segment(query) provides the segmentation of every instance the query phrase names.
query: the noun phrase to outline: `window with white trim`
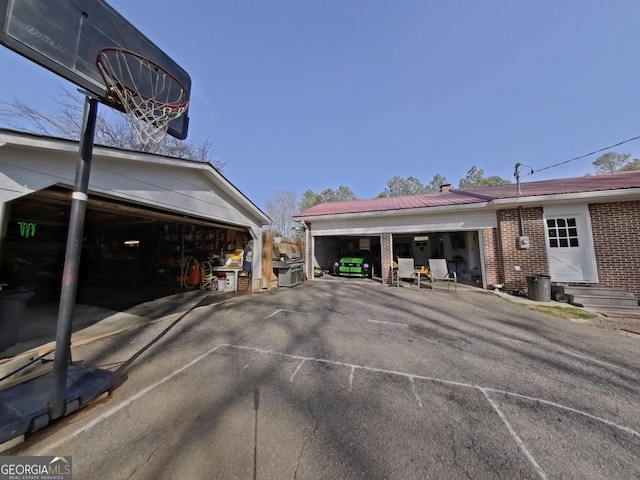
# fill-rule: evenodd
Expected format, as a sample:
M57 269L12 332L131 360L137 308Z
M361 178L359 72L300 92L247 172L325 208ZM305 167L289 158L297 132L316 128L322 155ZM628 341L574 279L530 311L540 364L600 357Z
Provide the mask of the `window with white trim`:
M579 246L577 225L575 216L570 218L561 218L547 219L547 230L550 248L578 247Z

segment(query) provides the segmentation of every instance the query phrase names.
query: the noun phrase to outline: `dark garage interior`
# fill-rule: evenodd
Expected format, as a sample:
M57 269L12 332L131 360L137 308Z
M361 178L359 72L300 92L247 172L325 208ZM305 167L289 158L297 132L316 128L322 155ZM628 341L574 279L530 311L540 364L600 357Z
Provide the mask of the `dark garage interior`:
M188 256L204 259L224 256L226 252L242 248L249 240L249 233L224 225L220 225L200 219L190 218L174 213L147 208L90 194L85 217L82 249L79 271L77 297L111 297L121 291L156 291L159 295L181 290L181 257ZM59 298L71 204L71 190L61 187L52 187L11 202L6 213L1 255L2 261L0 280L6 288L29 287L36 289L31 303L55 301Z

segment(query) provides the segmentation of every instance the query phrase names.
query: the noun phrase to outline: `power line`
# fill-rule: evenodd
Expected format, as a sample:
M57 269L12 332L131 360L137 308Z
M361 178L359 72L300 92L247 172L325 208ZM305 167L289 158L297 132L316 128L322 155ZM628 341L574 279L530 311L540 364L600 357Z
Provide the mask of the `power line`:
M640 139L640 135L621 142L620 142L610 146L599 149L594 151L571 159L555 164L535 170L531 169L530 173L524 176L528 176L538 172L556 167L578 160L610 149L624 144L632 141Z

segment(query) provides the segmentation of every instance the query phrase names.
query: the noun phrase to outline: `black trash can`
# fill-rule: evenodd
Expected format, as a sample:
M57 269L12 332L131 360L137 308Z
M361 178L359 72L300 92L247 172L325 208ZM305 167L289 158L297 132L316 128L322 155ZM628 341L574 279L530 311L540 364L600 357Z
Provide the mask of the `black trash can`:
M535 301L544 301L546 302L551 301L551 279L550 275L536 274L527 277L528 294L528 298Z
M26 308L27 301L34 297L34 289L26 288L18 288L16 289L6 289L0 290L0 351L3 351L9 347L16 344L20 325Z

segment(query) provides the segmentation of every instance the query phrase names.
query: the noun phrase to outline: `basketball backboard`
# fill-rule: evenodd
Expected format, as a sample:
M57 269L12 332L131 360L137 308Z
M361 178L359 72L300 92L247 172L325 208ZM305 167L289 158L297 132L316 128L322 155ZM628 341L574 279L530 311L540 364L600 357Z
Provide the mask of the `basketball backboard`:
M103 0L0 0L0 43L57 74L89 92L102 102L123 112L123 106L109 98L106 84L96 64L99 53L105 49L121 49L145 58L174 77L184 89L188 98L191 87L191 80L188 74L159 48ZM169 123L168 133L181 140L187 137L188 123L188 110Z

